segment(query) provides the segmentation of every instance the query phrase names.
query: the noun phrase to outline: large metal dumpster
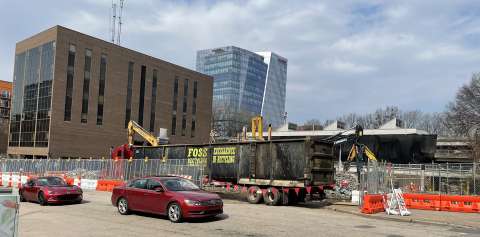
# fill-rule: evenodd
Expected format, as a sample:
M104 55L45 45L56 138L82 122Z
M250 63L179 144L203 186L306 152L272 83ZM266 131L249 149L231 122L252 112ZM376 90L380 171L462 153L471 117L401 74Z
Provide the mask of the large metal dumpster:
M319 140L305 139L276 140L270 141L253 141L226 143L198 144L147 146L134 146L134 158L173 159L183 160L185 165L205 165L205 174L209 174L209 179L230 182L237 184L271 187L300 187L330 185L334 183L333 144Z

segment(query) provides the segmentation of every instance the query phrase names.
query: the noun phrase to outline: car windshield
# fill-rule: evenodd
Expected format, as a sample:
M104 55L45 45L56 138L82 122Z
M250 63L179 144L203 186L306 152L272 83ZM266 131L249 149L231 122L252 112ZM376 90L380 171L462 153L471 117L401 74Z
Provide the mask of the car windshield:
M39 178L38 181L39 185L44 186L62 186L66 185L66 184L63 179L62 179L58 177L42 177L44 178Z
M183 179L166 179L168 180L163 180L162 182L166 188L170 191L193 191L200 190L200 188L190 181Z

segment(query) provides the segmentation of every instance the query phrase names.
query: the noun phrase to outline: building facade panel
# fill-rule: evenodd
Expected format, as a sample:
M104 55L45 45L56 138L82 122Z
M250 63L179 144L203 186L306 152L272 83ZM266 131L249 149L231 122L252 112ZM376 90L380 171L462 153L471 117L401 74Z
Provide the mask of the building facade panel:
M266 124L271 124L273 128L278 128L284 125L286 94L287 72L287 59L271 52L256 52L264 57L264 61L268 66L264 93L263 97L261 114Z
M172 104L172 89L175 76L198 81L205 91L203 96L198 98L200 106L204 112L196 115L200 119L199 126L203 127L201 131L197 131L198 135L193 138L179 134L170 137L170 143L198 143L207 142L210 130L211 110L211 94L213 83L212 78L167 62L110 43L81 33L58 26L53 28L59 33L55 35L56 49L53 86L50 131L48 143L48 149L41 150L47 154L34 154L55 157L94 157L107 156L111 147L127 143L127 132L125 128L126 111L128 88L129 62L134 62L133 78L131 85L131 115L130 119L138 121L140 109L140 99L143 100L143 125L148 131L151 117L153 70L157 70L157 92L155 104L155 129L154 134L158 135L160 127L170 129ZM73 44L75 48L75 63L73 69L73 77L69 85L69 72L73 67L68 65L69 52ZM91 51L91 67L89 73L85 68L86 54L87 50ZM65 114L70 94L71 98L71 119L65 119ZM29 155L28 149L12 149L12 154ZM142 66L144 66L144 96L140 98L140 93L142 73ZM88 95L84 94L84 86L86 74L88 78ZM85 95L88 99L88 107L86 116L84 107ZM187 120L191 121L192 114L186 113ZM67 93L67 88L71 88L71 94Z

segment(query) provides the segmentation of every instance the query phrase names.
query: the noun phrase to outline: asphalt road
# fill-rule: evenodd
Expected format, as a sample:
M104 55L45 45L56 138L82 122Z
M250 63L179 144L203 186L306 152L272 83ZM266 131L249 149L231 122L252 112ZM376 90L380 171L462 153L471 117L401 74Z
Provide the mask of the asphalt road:
M110 192L85 192L85 203L77 205L51 206L42 207L34 203L22 203L20 209L20 236L24 237L79 236L204 236L227 236L231 237L242 236L254 237L273 236L277 237L282 236L385 236L393 237L410 236L480 236L478 232L468 229L460 229L447 226L437 226L370 219L349 214L340 213L319 207L294 207L290 206L272 207L261 204L254 205L234 200L225 200L224 214L214 219L201 221L193 221L176 224L171 223L166 218L159 216L136 214L121 216L110 203Z

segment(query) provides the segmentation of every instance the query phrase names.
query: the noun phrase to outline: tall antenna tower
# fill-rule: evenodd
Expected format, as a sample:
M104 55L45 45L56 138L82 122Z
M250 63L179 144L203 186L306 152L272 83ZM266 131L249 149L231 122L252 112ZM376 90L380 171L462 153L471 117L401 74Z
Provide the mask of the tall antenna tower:
M110 24L111 24L110 29L111 27L111 42L114 43L115 43L116 27L116 18L117 6L115 0L112 0L112 18Z
M118 25L117 40L117 44L120 45L122 23L122 14L123 10L124 0L119 0L119 7L120 5L118 20Z

